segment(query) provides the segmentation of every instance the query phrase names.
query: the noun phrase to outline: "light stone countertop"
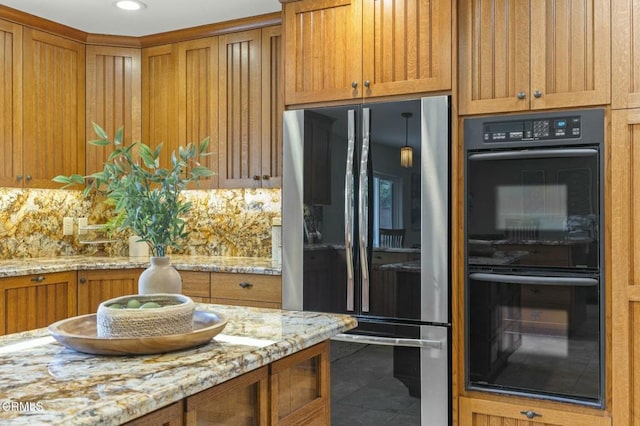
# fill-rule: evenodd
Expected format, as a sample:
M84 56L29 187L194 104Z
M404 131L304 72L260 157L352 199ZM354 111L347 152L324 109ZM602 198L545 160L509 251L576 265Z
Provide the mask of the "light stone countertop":
M206 304L198 304L196 309L212 311L227 316L228 323L224 330L209 343L200 347L165 354L136 356L100 356L84 354L67 349L53 339L46 328L0 337L0 425L114 425L123 423L311 346L356 326L356 320L350 316L310 312L288 311Z
M124 269L133 268L145 268L149 266L148 258L85 256L60 256L48 258L31 258L0 260L0 278L7 277L78 270ZM186 271L196 271L246 273L273 275L281 275L281 266L279 262L266 258L235 257L219 256L203 256L171 255L171 263L176 269Z

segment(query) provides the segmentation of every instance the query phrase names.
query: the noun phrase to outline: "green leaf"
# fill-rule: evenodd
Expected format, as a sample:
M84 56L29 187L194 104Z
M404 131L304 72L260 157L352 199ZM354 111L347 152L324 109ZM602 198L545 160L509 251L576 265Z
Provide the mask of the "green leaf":
M99 125L94 122L92 122L92 125L95 132L98 136L100 138L107 141L108 137L105 131Z
M118 146L122 144L123 138L123 134L124 130L123 126L120 126L117 130L115 135L114 138L114 145Z
M190 171L192 175L200 178L202 177L206 177L216 175L213 171L206 167L202 166L194 166Z
M90 144L96 146L106 146L110 144L110 141L106 139L98 139L96 140L91 140L87 142Z
M210 143L210 138L211 137L207 136L200 142L199 149L199 154L202 155L208 150L208 147Z

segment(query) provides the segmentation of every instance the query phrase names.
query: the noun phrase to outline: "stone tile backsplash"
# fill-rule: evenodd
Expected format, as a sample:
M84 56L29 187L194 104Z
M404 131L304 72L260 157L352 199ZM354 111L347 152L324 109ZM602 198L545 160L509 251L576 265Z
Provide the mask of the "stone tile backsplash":
M128 256L128 235L113 235L114 242L98 245L80 243L77 233L77 219L74 236L62 236L63 217L87 217L89 225L104 223L112 214L112 209L103 204L103 199L95 196L84 198L80 190L57 190L0 188L0 259L60 256L64 255L93 254L102 249L110 255ZM190 234L180 254L219 256L271 257L271 223L273 218L281 215L281 189L233 189L229 190L195 190L185 191L184 196L194 204L186 220Z

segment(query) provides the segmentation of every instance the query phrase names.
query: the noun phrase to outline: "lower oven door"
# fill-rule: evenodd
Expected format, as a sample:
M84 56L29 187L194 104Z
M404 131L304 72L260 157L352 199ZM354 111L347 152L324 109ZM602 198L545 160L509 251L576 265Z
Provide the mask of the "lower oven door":
M586 405L603 406L604 363L603 322L599 280L591 276L537 276L476 272L471 272L468 279L467 338L467 388L582 403Z
M383 328L400 330L395 337L378 335L340 334L331 340L331 426L362 424L371 425L450 425L450 412L451 400L449 365L449 328L445 326L415 326L382 324ZM404 337L413 334L414 338Z

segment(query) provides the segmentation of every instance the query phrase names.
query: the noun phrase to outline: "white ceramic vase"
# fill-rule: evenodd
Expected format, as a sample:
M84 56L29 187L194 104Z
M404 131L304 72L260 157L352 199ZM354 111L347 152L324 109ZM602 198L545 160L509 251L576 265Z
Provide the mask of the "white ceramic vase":
M169 255L164 257L150 257L151 265L141 273L138 282L138 294L144 294L164 293L179 294L182 292L182 280L180 274L171 264Z

